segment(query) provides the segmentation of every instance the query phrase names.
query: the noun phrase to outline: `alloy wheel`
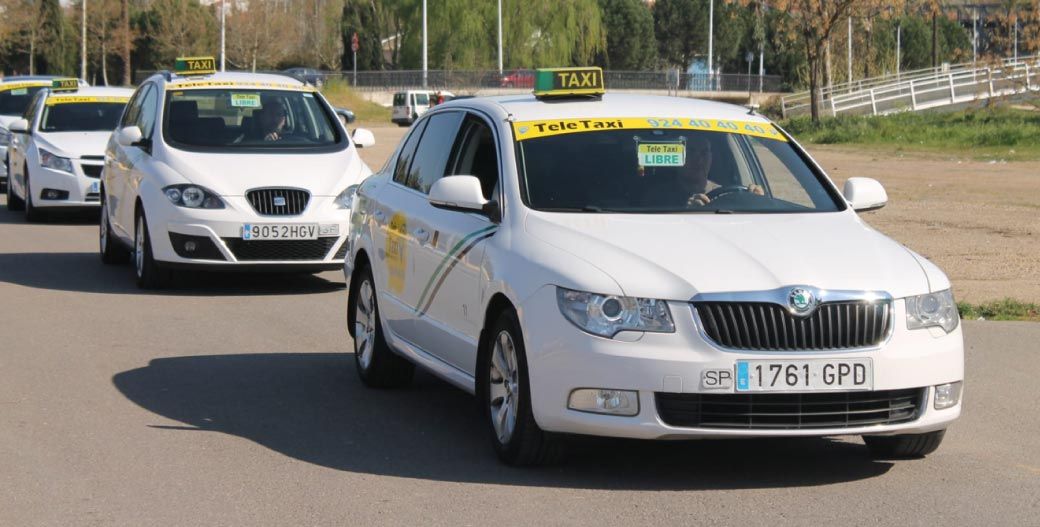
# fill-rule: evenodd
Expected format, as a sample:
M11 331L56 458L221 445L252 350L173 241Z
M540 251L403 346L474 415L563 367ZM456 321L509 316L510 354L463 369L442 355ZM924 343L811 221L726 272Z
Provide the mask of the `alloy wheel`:
M145 226L143 215L139 215L137 219L135 234L135 248L134 252L135 266L136 273L139 278L143 276L144 272L144 258L145 242L144 242L146 234L144 231Z
M518 406L520 397L519 388L519 371L515 345L511 336L508 331L501 331L496 338L492 352L489 371L490 378L489 389L490 418L499 441L503 444L508 443L512 436L516 426Z
M359 363L363 369L368 369L372 359L375 341L376 323L374 309L374 298L373 289L369 280L364 280L359 287L356 301L355 324L355 352L358 356Z

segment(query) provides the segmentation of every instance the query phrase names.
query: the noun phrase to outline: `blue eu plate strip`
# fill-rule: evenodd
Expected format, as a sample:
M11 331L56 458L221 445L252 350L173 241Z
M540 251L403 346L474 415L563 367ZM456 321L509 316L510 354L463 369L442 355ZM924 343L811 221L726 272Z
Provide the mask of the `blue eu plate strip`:
M743 361L737 361L737 391L745 391L749 390L749 378L748 363Z

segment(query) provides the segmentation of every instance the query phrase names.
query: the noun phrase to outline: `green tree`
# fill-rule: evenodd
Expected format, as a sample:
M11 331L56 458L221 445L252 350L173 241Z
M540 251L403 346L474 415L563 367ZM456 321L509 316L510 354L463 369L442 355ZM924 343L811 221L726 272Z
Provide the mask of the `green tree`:
M697 55L707 54L708 13L705 2L698 0L658 0L653 7L654 28L661 60L670 66L686 69Z
M357 70L381 70L384 66L382 43L384 26L380 23L381 7L376 0L347 0L344 4L342 22L343 55L342 70L349 70L353 68L351 45L352 36L356 31L359 41L359 49L357 53Z
M39 7L39 18L41 24L39 38L42 71L51 74L69 75L74 73L75 47L73 40L74 34L66 19L62 8L58 0L41 0Z
M606 68L617 70L646 70L654 68L657 62L657 50L654 32L654 19L650 8L641 0L599 0L599 6L602 12L607 40L605 58L602 65Z

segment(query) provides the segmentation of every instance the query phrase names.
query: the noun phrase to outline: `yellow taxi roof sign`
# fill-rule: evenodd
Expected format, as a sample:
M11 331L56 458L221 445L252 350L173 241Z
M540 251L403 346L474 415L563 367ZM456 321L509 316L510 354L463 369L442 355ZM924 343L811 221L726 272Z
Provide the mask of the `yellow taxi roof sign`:
M79 80L74 78L57 78L52 81L51 90L55 92L62 91L62 92L73 91L77 91L79 88Z
M214 57L208 56L196 56L192 57L177 57L174 70L177 74L186 76L195 75L206 75L216 73L216 65Z
M553 68L536 70L534 86L534 93L536 97L541 98L582 96L598 96L605 93L605 88L602 69L598 67L576 67L574 68Z

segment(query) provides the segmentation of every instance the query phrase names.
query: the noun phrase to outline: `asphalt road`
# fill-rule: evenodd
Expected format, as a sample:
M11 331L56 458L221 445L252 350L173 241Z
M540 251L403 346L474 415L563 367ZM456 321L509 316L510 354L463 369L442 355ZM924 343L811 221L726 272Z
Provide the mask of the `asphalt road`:
M781 524L1040 525L1040 324L966 321L968 356L965 412L937 453L927 459L892 463L871 461L858 438L674 443L586 440L573 444L568 465L522 470L502 466L495 459L470 397L425 374L407 391L372 391L357 381L344 324L346 296L337 272L313 276L192 276L184 288L162 293L142 293L134 287L130 267L103 267L96 254L96 227L88 217L28 226L19 215L0 209L0 512L0 525L541 525L584 524L607 525Z

